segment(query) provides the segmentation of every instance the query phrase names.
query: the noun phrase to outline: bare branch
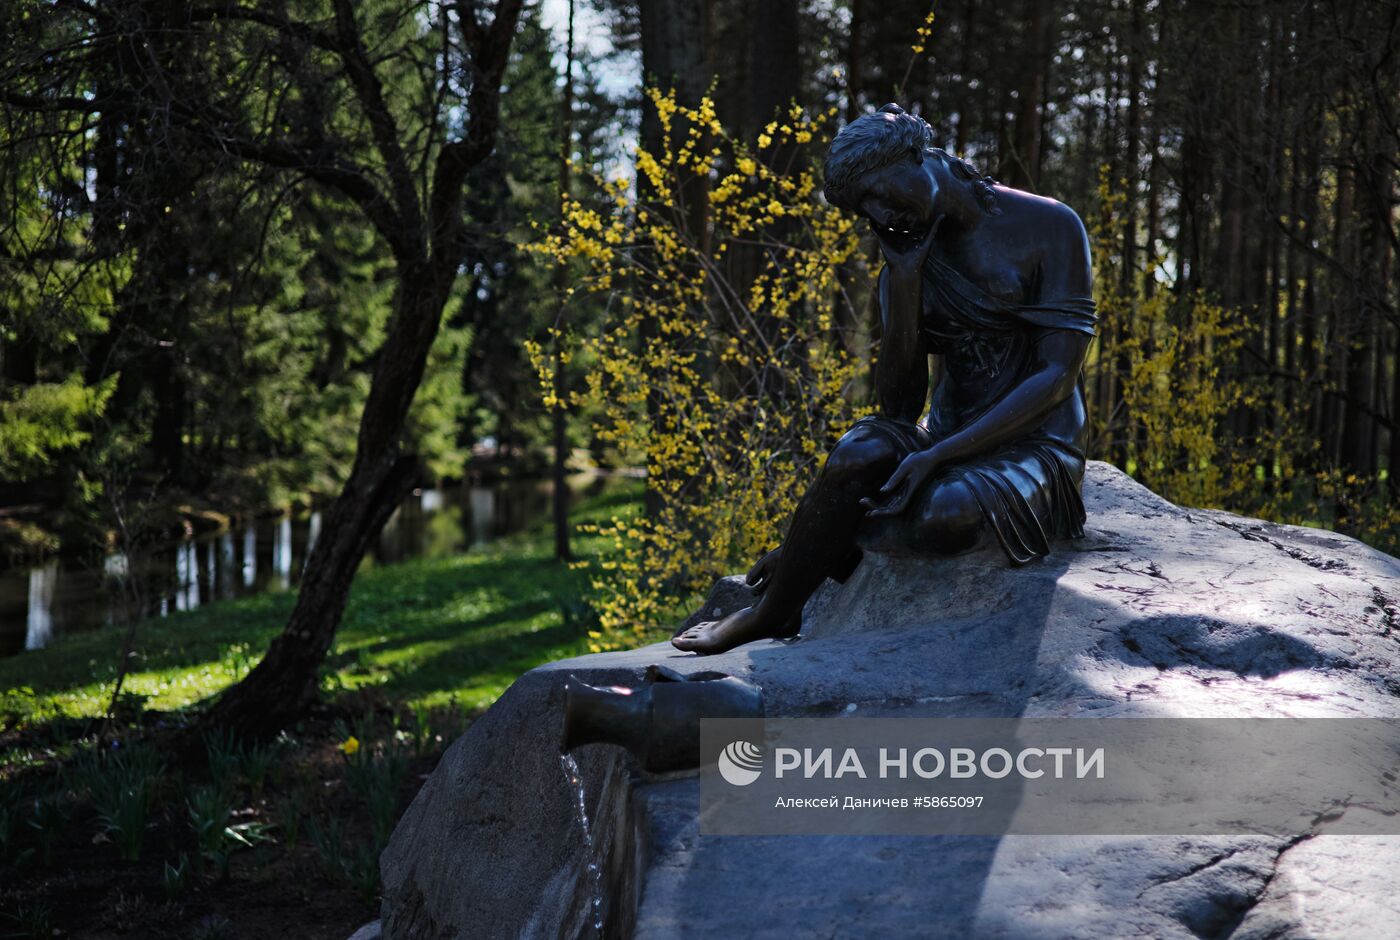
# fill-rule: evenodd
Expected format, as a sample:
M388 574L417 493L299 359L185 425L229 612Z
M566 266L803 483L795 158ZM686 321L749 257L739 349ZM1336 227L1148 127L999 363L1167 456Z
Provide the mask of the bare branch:
M382 85L370 62L361 40L350 0L333 0L340 55L357 95L365 111L377 149L384 160L393 195L404 230L403 239L415 257L426 257L427 245L423 239L422 211L411 168L402 148L399 129L384 98Z
M493 148L499 123L500 88L523 1L519 0L499 0L491 26L485 28L478 19L474 0L458 0L454 5L470 56L473 78L468 100L469 124L464 138L446 144L438 156L429 200L429 222L432 245L432 270L454 273L461 251L462 215L461 206L462 190L467 174L487 157Z
M220 19L248 22L266 26L288 37L297 39L324 50L341 53L341 45L333 35L304 22L291 20L280 14L260 7L248 7L234 0L197 9L190 13L191 22L214 22Z
M244 159L256 161L275 168L299 171L308 177L345 195L361 209L398 258L407 260L411 247L404 239L404 227L391 202L359 168L346 164L315 159L303 149L272 142L262 142L209 129L208 134L222 150Z

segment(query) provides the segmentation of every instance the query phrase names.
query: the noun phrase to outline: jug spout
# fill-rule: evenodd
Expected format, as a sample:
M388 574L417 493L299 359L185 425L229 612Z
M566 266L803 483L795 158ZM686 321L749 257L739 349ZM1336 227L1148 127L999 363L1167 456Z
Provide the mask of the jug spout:
M760 718L763 714L763 692L750 682L731 676L710 672L686 676L658 666L649 667L644 684L636 688L592 686L571 675L565 685L561 750L566 752L589 742L619 745L634 754L647 770L654 772L688 769L700 766L700 721L705 718Z
M640 756L644 752L649 725L650 689L636 690L618 687L594 687L571 675L564 688L564 718L560 750L566 752L588 743L609 743L619 745Z

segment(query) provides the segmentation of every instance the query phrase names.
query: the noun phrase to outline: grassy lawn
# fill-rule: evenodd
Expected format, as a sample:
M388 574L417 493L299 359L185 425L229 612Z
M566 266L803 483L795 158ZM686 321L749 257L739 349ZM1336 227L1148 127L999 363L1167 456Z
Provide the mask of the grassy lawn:
M170 752L144 738L173 712L203 703L245 674L290 613L292 594L268 594L141 623L128 689L144 698L123 702L114 737L97 742L87 721L105 711L120 650L120 630L106 629L59 638L50 648L0 661L0 937L184 940L286 935L313 940L341 940L377 913L379 858L398 817L471 716L494 701L520 673L544 661L586 652L591 621L583 599L589 573L555 561L547 522L454 557L418 560L361 571L322 680L331 708L319 709L275 741L258 744L213 734L192 754ZM575 524L636 515L642 494L637 483L621 481L575 506ZM575 536L575 553L585 559L605 549L603 541Z
M374 688L397 706L439 708L454 701L469 713L488 706L521 673L542 662L586 652L589 615L582 598L588 575L552 559L552 536L546 520L518 534L453 557L416 560L363 570L355 580L348 607L322 680L329 693ZM295 598L291 593L273 593L240 600L218 602L195 611L141 622L137 627L136 656L124 688L146 698L145 708L167 711L197 704L224 689L247 672L288 618ZM105 711L121 649L120 630L104 629L59 638L48 648L0 660L0 726L63 717L92 717ZM604 493L579 502L572 515L575 523L629 516L639 511L640 485L621 481ZM600 542L575 535L575 553L586 558L600 549Z

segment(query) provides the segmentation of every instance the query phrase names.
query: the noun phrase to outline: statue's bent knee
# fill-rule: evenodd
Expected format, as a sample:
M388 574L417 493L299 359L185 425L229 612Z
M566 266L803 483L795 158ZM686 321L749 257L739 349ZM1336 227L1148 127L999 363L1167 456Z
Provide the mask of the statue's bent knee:
M886 479L898 464L901 456L895 444L878 433L857 427L846 433L837 443L828 456L824 468L825 475L837 482L861 480L871 476L883 474ZM877 482L884 483L883 477Z
M941 555L956 554L977 547L986 531L981 509L970 487L955 475L932 481L926 489L915 495L904 512L890 516L866 516L857 535L857 544L863 550L890 554Z
M976 545L984 530L985 522L981 508L971 487L958 476L950 476L935 481L924 496L916 500L913 507L911 540L918 549L939 554L952 554L968 550Z

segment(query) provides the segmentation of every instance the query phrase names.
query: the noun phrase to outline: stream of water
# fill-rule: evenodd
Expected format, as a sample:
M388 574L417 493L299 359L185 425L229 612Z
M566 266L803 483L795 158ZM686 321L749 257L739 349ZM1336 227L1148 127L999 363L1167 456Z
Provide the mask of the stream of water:
M587 810L586 794L583 781L576 761L570 752L560 752L560 763L572 794L574 813L584 840L587 863L586 870L590 903L591 925L595 936L602 937L604 928L601 865Z
M170 540L142 551L134 560L119 552L97 559L53 558L37 565L0 570L0 657L45 647L57 635L124 623L121 577L130 574L146 602L141 617L158 617L193 609L214 601L294 588L320 531L323 514L315 511L298 515L251 520L226 531ZM460 553L521 528L548 514L551 486L546 480L483 486L461 485L417 490L399 506L363 563L367 566L391 563L414 557L440 557ZM592 492L606 484L607 478L581 473L568 480L572 493Z

